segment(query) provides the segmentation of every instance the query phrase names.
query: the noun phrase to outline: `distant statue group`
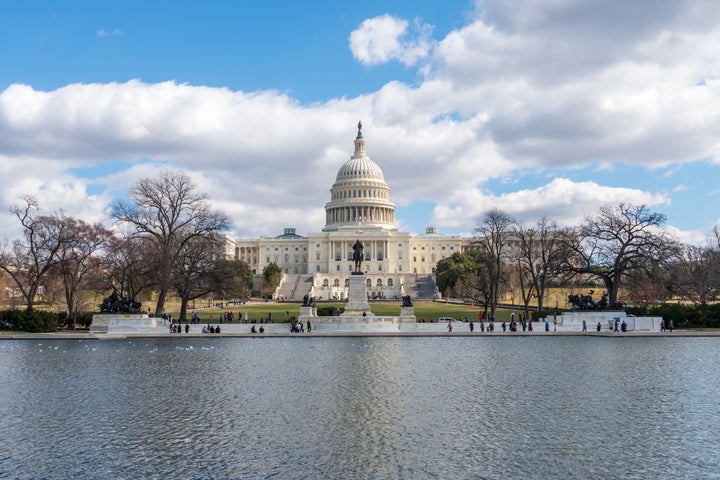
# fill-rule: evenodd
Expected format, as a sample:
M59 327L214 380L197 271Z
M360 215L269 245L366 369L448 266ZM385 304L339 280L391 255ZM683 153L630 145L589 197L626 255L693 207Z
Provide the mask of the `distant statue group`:
M315 297L310 297L309 295L305 295L303 298L303 307L315 307Z
M115 290L109 297L105 298L100 306L101 313L127 313L136 314L141 313L141 303L131 298L122 298Z
M412 307L413 305L410 295L404 295L406 296L402 296L402 307Z
M580 294L568 295L568 301L576 310L604 310L609 307L608 294L605 292L599 301L595 302L592 297L594 290L589 290L589 294L587 295ZM612 309L622 309L624 304L618 302L612 305Z

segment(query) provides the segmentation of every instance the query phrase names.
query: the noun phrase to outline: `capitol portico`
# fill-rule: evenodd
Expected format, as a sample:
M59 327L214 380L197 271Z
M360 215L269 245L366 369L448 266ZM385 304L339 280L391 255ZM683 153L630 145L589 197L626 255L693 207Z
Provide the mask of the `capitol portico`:
M309 233L306 238L296 233L294 228L286 228L283 234L275 237L246 240L228 240L232 257L246 261L257 275L272 261L279 265L284 273L283 280L275 295L278 299L299 300L306 294L320 300L346 300L352 271L354 270L352 245L358 240L362 241L368 295L372 298L394 298L409 295L415 298L432 298L435 293L434 272L438 261L460 251L467 240L457 236L442 235L433 227L428 227L424 234L416 235L399 231L395 224L395 205L390 198L390 188L380 167L366 153L361 123L359 123L357 136L354 141L354 154L340 167L335 181L330 190L330 200L325 206L326 224L320 233Z

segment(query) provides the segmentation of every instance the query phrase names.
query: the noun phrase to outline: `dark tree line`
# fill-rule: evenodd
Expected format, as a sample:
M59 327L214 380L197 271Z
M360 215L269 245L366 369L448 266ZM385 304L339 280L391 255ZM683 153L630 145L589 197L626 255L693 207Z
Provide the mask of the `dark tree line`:
M186 174L175 172L164 172L157 178L140 179L129 191L129 200L116 202L113 206L111 218L117 221L118 231L109 230L100 223L90 224L62 213L43 213L34 197L24 197L22 205L11 205L11 211L18 219L22 228L22 237L4 243L0 252L0 268L10 280L9 285L22 296L27 310L34 310L39 300L49 302L61 295L70 320L101 294L114 293L123 298L147 298L150 292L158 292L155 314L162 314L167 294L172 289L181 300L181 318L185 317L189 301L212 292L220 296L247 298L250 293L252 273L246 262L227 259L223 234L229 224L228 216L211 208L205 195L201 193Z

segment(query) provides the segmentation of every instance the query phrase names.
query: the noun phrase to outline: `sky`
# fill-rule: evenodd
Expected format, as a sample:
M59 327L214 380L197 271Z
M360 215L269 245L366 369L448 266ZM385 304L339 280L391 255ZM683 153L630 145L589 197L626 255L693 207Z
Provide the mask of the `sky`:
M215 207L230 215L233 237L244 238L279 235L289 226L302 235L321 231L335 175L353 153L358 121L362 121L367 154L380 166L389 185L399 230L422 234L428 225L446 234L471 235L487 211L496 207L530 225L544 216L566 226L578 225L601 206L627 202L667 215L667 228L683 242L702 244L720 218L720 1L706 0L482 0L248 1L84 1L3 0L0 4L0 236L7 241L20 235L19 222L9 211L27 195L35 196L45 212L61 212L92 222L108 222L111 201L124 197L135 182L168 170L185 171Z

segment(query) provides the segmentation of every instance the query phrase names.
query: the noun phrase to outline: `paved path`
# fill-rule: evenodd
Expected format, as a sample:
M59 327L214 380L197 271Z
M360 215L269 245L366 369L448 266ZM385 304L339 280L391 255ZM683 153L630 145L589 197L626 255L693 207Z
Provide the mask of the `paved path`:
M191 333L187 334L154 333L125 333L95 334L84 332L77 332L0 334L0 340L67 340L71 339L86 340L110 340L144 338L172 338L176 339L191 338L316 338L331 337L472 337L489 338L528 337L553 337L582 336L604 338L651 338L664 337L668 338L679 337L720 337L720 331L675 330L671 332L629 332L623 333L601 332L547 332L543 331L523 332L502 332L486 333L465 331L461 332L455 331L451 333L431 331L381 332L329 332L293 333L267 332L259 334L231 332L216 334Z

